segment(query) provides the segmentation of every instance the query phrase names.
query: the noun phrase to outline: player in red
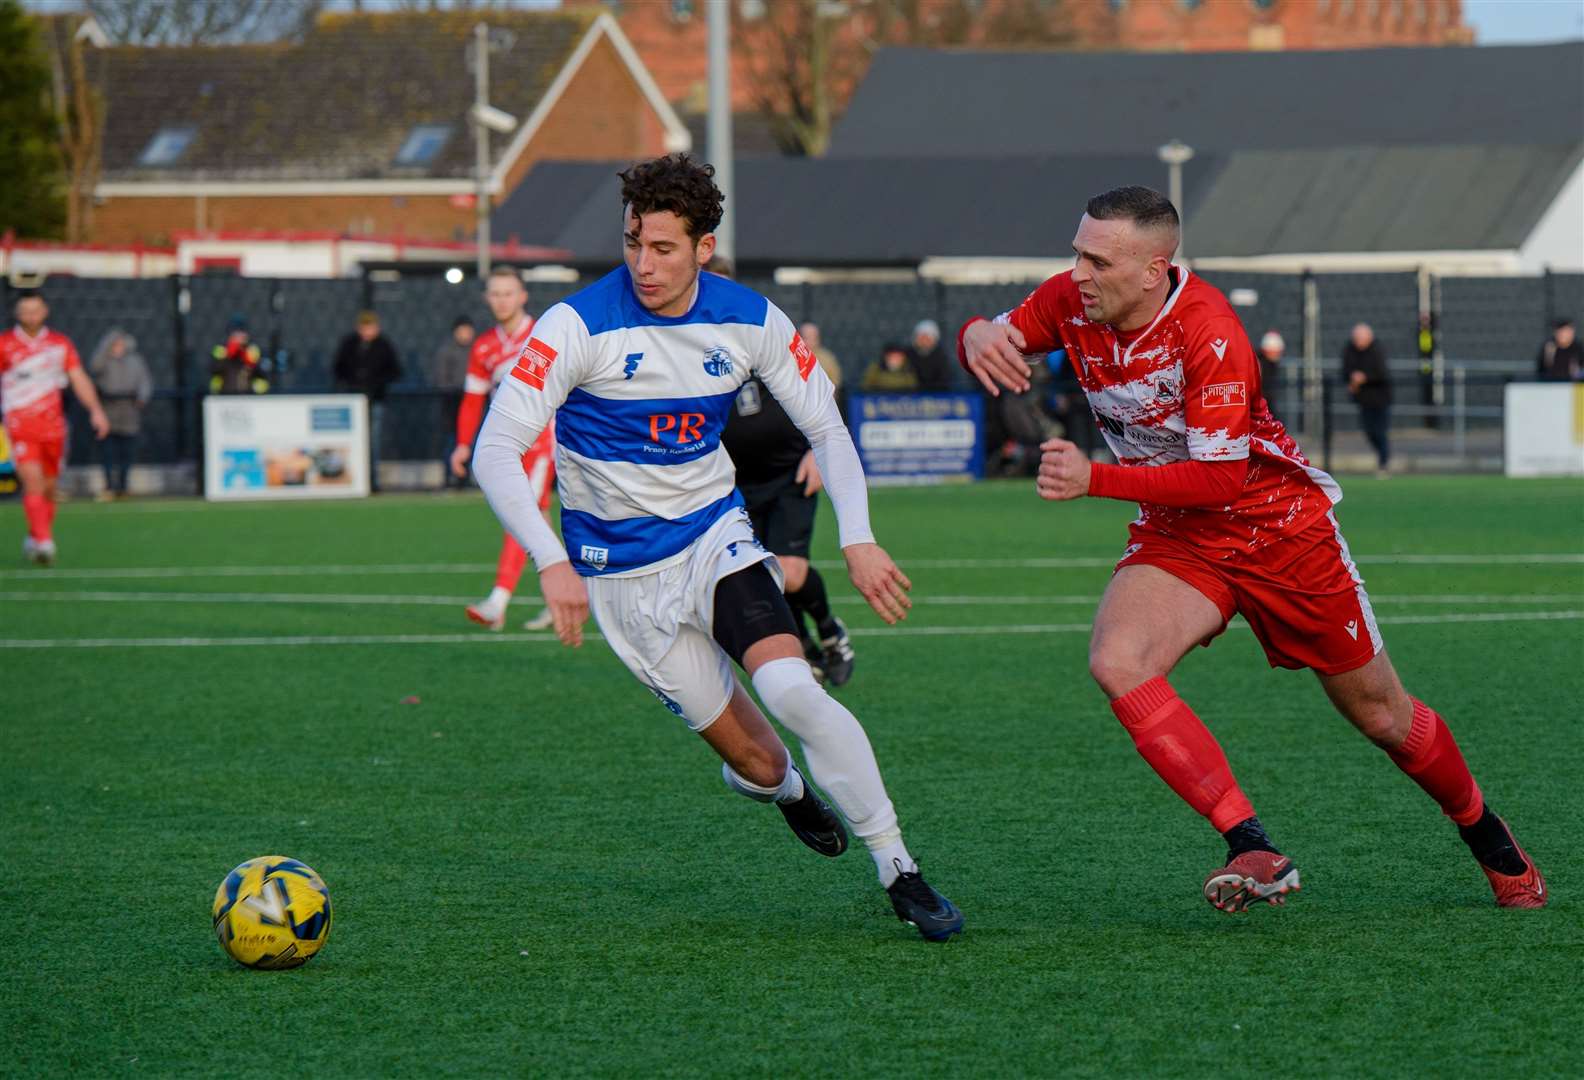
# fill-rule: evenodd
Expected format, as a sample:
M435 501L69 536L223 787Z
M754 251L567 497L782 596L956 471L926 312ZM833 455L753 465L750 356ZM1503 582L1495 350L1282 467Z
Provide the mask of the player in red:
M457 418L457 444L449 458L452 474L464 479L472 449L490 394L511 367L529 337L535 321L525 310L529 296L518 271L500 264L492 269L486 282L485 299L497 323L493 330L479 335L473 343L464 384L464 396ZM466 608L467 618L496 631L504 628L507 608L526 564L526 553L509 532L503 538L494 587L485 599ZM549 518L548 508L555 476L554 461L555 447L552 423L523 457L523 466L537 492L541 511ZM525 629L542 630L553 625L549 607L524 624Z
M1147 188L1125 186L1090 199L1074 240L1075 268L1048 280L1009 314L965 324L959 336L959 358L991 394L1029 387L1025 357L1064 348L1119 465L1094 464L1069 441L1045 442L1036 489L1048 501L1091 496L1137 501L1141 511L1094 620L1089 668L1141 755L1178 795L1222 833L1229 847L1227 864L1207 877L1203 893L1216 908L1236 913L1259 901L1278 904L1300 884L1298 870L1267 836L1214 737L1166 679L1194 644L1207 644L1240 612L1254 631L1272 666L1313 669L1335 708L1429 794L1458 827L1503 907L1543 907L1548 899L1541 874L1482 796L1450 731L1437 712L1405 691L1382 644L1368 598L1331 509L1342 494L1332 477L1310 465L1263 400L1256 357L1235 313L1219 291L1170 261L1181 237L1177 211L1166 198Z
M69 385L88 412L96 437L103 440L109 432L109 423L72 341L45 325L49 308L41 295L28 292L17 299L14 310L16 325L0 338L0 409L23 491L22 501L29 530L22 547L25 557L41 565L52 565L57 553L52 533L57 479L66 453L67 427L61 391Z

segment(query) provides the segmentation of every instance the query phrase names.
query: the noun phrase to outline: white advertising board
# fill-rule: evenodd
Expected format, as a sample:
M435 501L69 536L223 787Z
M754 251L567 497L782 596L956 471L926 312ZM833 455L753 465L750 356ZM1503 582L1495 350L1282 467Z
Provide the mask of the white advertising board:
M365 496L369 493L368 408L365 396L354 394L318 395L212 395L204 399L205 498L211 500L339 498Z
M1505 388L1504 413L1504 443L1505 475L1512 477L1584 475L1584 383L1510 383Z

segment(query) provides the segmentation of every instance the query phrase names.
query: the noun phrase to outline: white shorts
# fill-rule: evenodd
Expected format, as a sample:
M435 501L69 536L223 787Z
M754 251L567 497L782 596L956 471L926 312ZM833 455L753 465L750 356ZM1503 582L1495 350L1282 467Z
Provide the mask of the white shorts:
M746 509L734 508L684 551L681 559L653 573L618 577L594 577L586 580L591 610L603 636L628 669L674 714L683 718L693 732L706 729L725 709L737 686L732 660L713 638L713 608L716 584L724 577L765 561L780 585L780 567L755 536Z

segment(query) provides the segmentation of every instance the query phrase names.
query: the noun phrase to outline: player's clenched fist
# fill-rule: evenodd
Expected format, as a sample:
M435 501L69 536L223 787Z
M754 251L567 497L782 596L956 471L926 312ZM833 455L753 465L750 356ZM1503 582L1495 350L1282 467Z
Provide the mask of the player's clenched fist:
M883 549L871 542L847 546L842 550L847 562L850 580L877 614L888 624L893 624L905 618L912 603L906 592L911 589L911 582Z
M546 605L553 615L555 632L564 645L576 647L582 644L582 629L589 616L589 604L586 587L569 563L561 562L547 568L539 574L541 589Z
M1042 455L1037 480L1037 491L1042 498L1055 501L1068 500L1084 496L1089 492L1091 464L1086 454L1073 443L1062 439L1051 439L1041 444Z

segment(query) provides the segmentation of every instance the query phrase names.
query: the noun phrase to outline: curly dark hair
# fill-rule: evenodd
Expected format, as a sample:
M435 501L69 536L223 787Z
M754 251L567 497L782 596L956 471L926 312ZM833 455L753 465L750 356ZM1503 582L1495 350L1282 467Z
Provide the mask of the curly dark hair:
M723 195L713 181L714 166L694 160L687 152L670 154L636 164L621 173L623 203L639 215L660 211L671 211L684 221L689 236L695 241L718 228L722 215Z

